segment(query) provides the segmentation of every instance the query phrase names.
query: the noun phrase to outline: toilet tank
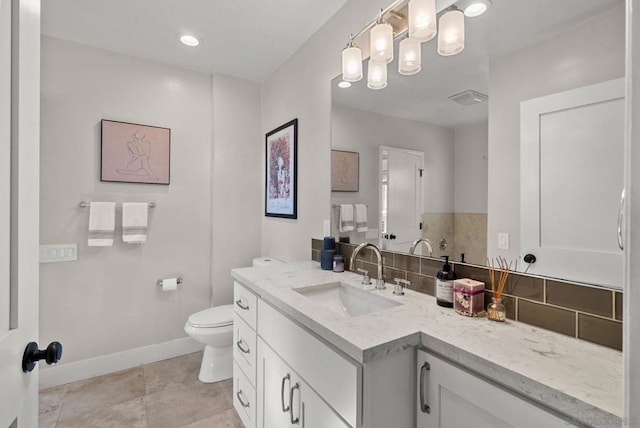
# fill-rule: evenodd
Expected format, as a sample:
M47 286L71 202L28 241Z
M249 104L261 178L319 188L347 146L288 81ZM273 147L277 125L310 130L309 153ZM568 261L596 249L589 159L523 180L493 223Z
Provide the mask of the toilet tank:
M261 257L259 258L254 258L252 264L253 267L264 266L266 266L278 264L283 264L284 262L280 260L270 257Z

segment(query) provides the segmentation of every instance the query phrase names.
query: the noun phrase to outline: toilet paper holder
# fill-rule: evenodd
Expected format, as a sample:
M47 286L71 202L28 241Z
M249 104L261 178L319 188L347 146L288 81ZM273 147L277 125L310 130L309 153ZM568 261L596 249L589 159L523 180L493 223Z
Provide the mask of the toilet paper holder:
M157 281L157 285L159 286L162 286L164 281L167 280L172 279L174 278L166 278L162 279L158 279ZM176 279L176 283L179 285L183 283L183 281L182 277L177 277Z

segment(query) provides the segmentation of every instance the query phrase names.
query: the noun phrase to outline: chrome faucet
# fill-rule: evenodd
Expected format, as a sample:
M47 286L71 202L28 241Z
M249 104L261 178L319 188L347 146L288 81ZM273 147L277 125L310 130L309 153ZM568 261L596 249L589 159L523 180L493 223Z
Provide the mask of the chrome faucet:
M410 254L414 254L415 251L417 247L421 242L425 244L427 247L428 251L428 255L432 258L434 254L433 252L433 248L431 243L428 239L424 238L420 238L416 240L412 243L412 244L409 251Z
M375 289L385 289L383 273L383 264L382 255L380 249L375 245L371 243L366 242L361 244L355 248L351 257L350 264L352 270L356 269L356 260L357 256L361 250L365 248L370 247L377 257L377 278L375 282Z

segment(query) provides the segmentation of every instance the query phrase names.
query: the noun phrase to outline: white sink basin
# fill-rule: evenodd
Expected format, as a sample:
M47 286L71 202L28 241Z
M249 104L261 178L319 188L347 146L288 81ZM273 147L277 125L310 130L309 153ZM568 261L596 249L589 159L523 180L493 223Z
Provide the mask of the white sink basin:
M377 295L369 291L359 290L353 287L336 282L294 289L298 293L346 317L354 317L366 314L400 305L399 303Z

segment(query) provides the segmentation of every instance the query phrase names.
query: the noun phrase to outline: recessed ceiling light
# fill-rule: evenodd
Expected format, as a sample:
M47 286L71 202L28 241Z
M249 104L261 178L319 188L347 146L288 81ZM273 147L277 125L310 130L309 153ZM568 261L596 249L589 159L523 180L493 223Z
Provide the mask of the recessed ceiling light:
M185 45L192 47L198 46L200 42L199 41L196 37L189 35L183 35L180 37L180 41Z
M470 17L476 17L481 15L485 13L492 4L492 0L464 0L458 3L458 5L464 12L465 16Z
M351 87L351 83L346 81L342 81L338 83L338 87L343 89Z

